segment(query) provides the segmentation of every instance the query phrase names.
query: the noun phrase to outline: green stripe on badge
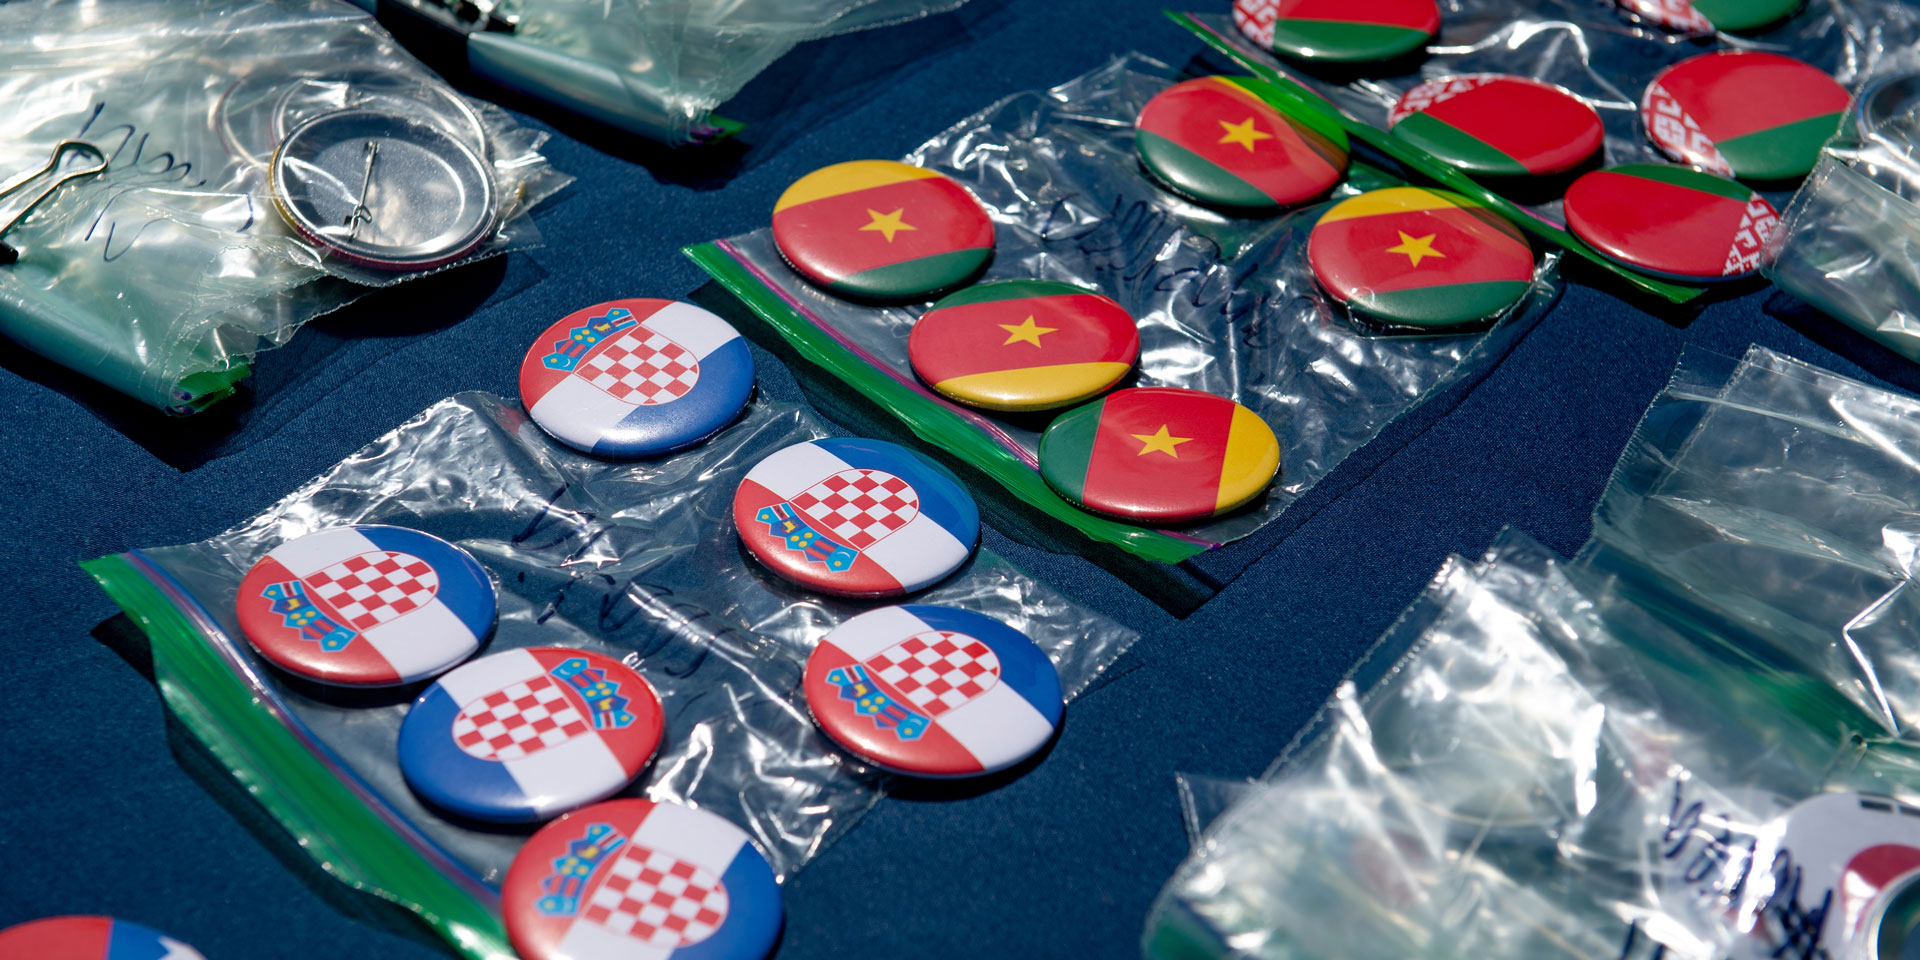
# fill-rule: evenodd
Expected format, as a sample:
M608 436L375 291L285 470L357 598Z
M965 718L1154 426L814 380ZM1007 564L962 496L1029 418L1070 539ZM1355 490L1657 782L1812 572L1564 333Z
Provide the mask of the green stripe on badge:
M1169 139L1142 129L1136 133L1140 140L1139 151L1143 161L1155 178L1182 195L1205 204L1244 208L1270 208L1275 206L1273 199L1255 187L1211 161Z
M1801 5L1801 0L1692 0L1693 7L1719 29L1734 32L1750 31L1773 25L1797 11Z
M1739 177L1758 180L1782 180L1804 176L1817 164L1820 150L1838 131L1841 113L1832 113L1718 142L1716 146Z
M1350 307L1364 314L1376 315L1393 323L1422 327L1448 327L1484 321L1496 316L1524 296L1530 284L1522 281L1489 281L1374 293L1350 303Z
M1105 397L1062 414L1042 435L1039 453L1040 469L1046 482L1067 499L1077 504L1083 502L1087 474L1090 468L1094 444L1104 413Z
M984 269L993 256L991 247L948 252L859 272L831 285L829 290L853 297L879 300L930 299L940 292L970 281Z
M982 303L1044 297L1070 296L1077 294L1097 295L1098 291L1056 281L1030 280L1003 280L976 285L956 292L941 300L938 305L942 308Z
M1275 52L1311 60L1338 62L1363 62L1391 60L1422 48L1430 36L1419 30L1380 24L1282 19L1275 23L1272 47Z
M1459 129L1424 112L1408 115L1391 128L1392 134L1472 174L1505 177L1531 177L1529 170L1513 158Z
M1696 191L1720 196L1746 203L1752 199L1753 191L1746 186L1719 176L1684 167L1655 164L1629 164L1613 168L1609 172L1637 178L1662 182Z

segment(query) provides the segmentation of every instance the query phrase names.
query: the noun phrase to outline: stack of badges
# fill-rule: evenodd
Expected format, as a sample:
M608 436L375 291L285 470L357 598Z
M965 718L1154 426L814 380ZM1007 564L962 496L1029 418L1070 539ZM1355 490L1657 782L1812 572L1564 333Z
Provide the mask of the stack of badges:
M177 940L140 925L104 916L59 916L27 922L0 931L0 957L9 960L204 960L201 954Z
M553 436L582 451L606 457L648 457L672 452L698 443L735 420L754 386L754 364L749 348L732 326L704 309L686 303L656 299L631 299L605 303L574 312L549 326L527 350L519 374L521 398L532 419Z
M1133 317L1115 301L1090 290L1064 283L1032 280L1010 280L977 285L944 298L917 321L909 338L909 359L916 373L939 393L961 403L997 411L1043 410L1081 402L1103 393L1129 374L1139 354L1139 336Z
M436 675L470 656L492 629L496 608L495 588L483 568L463 550L432 535L394 526L362 525L328 529L281 544L254 565L241 582L235 612L245 639L270 663L304 678L332 685L370 687L405 684Z
M1403 187L1373 191L1335 204L1312 229L1307 248L1310 267L1327 295L1362 315L1391 325L1420 328L1456 327L1492 319L1524 297L1533 281L1534 257L1525 236L1508 221L1465 197L1438 189Z
M1816 165L1821 146L1836 133L1851 98L1846 89L1819 68L1779 54L1744 51L1723 51L1688 59L1661 72L1647 88L1641 104L1642 118L1652 143L1673 160L1725 176L1758 181L1780 181L1803 177Z
M1041 436L1038 462L1044 479L1063 496L1090 511L1146 522L1177 523L1203 519L1240 507L1258 497L1278 474L1281 452L1273 430L1253 411L1224 397L1180 388L1136 388L1121 390L1060 416Z
M809 710L825 734L859 758L892 772L931 778L963 777L999 772L1033 755L1051 739L1062 718L1063 691L1056 671L1043 652L1027 636L994 619L969 611L940 606L912 605L876 609L846 621L822 638L807 663L803 684Z
M1148 100L1137 120L1136 146L1143 164L1154 178L1176 193L1203 204L1233 210L1268 212L1318 198L1336 186L1348 167L1348 138L1339 126L1314 115L1298 120L1271 105L1281 96L1269 83L1248 78L1209 77L1178 83Z
M605 802L562 817L533 834L516 856L501 887L501 909L513 947L526 960L761 960L774 949L784 920L781 895L773 870L743 831L715 815L677 804L635 799Z
M756 464L737 489L733 506L735 527L747 549L770 569L793 582L831 594L869 597L894 596L920 590L950 575L969 559L980 532L978 509L963 487L920 455L884 441L843 438L804 442L782 449Z
M1236 26L1251 40L1274 53L1303 60L1336 63L1364 63L1388 61L1416 53L1438 35L1441 25L1440 10L1434 0L1234 0L1232 14Z
M1712 34L1716 29L1734 32L1753 32L1779 23L1800 8L1803 0L1618 0L1621 7L1635 16L1663 29L1694 36Z
M493 822L532 822L609 797L632 781L656 752L665 728L659 696L645 679L620 661L586 650L539 647L504 652L477 660L441 678L414 702L400 730L398 746L400 769L416 793L441 808L466 817Z
M803 277L835 294L861 299L896 302L923 300L971 281L983 271L993 256L994 230L986 211L960 184L938 172L894 161L854 161L832 165L809 174L792 184L777 200L772 222L772 236L783 258Z
M1759 194L1739 183L1696 170L1656 164L1630 164L1590 173L1576 180L1565 196L1564 210L1569 230L1604 256L1649 274L1695 283L1743 279L1757 273L1765 243L1778 221L1778 211Z
M1475 74L1434 79L1413 87L1397 101L1387 120L1394 134L1475 177L1511 180L1556 176L1579 168L1601 155L1604 139L1604 125L1592 107L1558 86L1527 78L1494 74Z

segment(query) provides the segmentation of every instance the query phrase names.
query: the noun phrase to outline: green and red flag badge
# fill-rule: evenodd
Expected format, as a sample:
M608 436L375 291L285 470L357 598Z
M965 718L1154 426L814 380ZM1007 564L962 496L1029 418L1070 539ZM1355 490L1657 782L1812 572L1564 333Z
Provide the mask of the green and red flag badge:
M1178 83L1150 99L1137 119L1137 149L1147 171L1173 191L1210 206L1266 211L1300 203L1322 196L1340 181L1348 166L1348 139L1340 126L1316 115L1298 120L1271 105L1282 97L1272 84L1249 78L1208 77Z
M1689 35L1712 34L1716 29L1734 32L1750 32L1778 23L1799 9L1802 0L1674 0L1619 0L1620 6L1638 17L1664 29Z
M1523 297L1532 283L1534 263L1531 248L1519 230L1503 218L1463 196L1436 189L1402 187L1369 192L1334 205L1315 225L1307 243L1310 269L1329 296L1357 312L1394 324L1421 327L1455 326L1490 319Z
M774 244L797 273L835 293L862 298L893 301L919 299L964 284L983 270L993 255L993 224L978 202L960 184L937 172L894 161L855 161L833 165L808 174L790 186L777 201L772 224Z
M1629 164L1587 174L1572 184L1563 200L1568 229L1603 255L1642 272L1689 282L1705 282L1745 278L1758 270L1763 247L1778 221L1778 211L1756 192L1737 182L1688 168L1656 164Z
M1301 59L1334 62L1374 62L1391 60L1416 52L1439 33L1441 16L1435 0L1235 0L1232 10L1233 20L1242 33L1265 49Z
M1070 284L1035 280L1011 280L975 285L943 299L917 321L909 340L909 359L916 373L939 393L962 403L991 410L1024 411L1048 409L1077 403L1099 395L1126 376L1139 355L1139 337L1134 319L1113 299Z
M1123 389L1060 416L1042 435L1039 450L1040 470L1047 482L1066 498L1091 511L1139 521L1173 523L1203 519L1237 508L1259 496L1278 473L1280 450L1273 430L1253 411L1227 398L1195 390L1156 387Z
M1817 162L1820 149L1835 133L1851 97L1832 77L1810 64L1777 54L1741 51L1723 51L1689 59L1664 70L1646 89L1640 110L1651 141L1673 160L1726 176L1765 181L1803 177Z
M1526 78L1495 74L1473 74L1434 79L1417 85L1400 98L1387 118L1393 134L1474 176L1516 178L1550 176L1574 170L1601 152L1605 130L1595 109L1558 86Z

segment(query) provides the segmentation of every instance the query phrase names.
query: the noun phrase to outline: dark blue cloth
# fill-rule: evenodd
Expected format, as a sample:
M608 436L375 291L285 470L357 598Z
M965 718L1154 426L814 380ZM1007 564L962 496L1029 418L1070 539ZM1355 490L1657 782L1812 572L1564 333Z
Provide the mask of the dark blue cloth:
M581 180L537 218L550 247L370 297L263 358L246 397L195 420L167 420L11 348L0 347L0 532L4 634L0 634L0 926L56 913L109 913L167 930L217 959L445 957L442 947L411 915L331 881L168 716L154 687L143 638L74 564L113 551L199 540L245 518L434 401L471 387L511 396L523 346L558 315L617 296L689 296L705 279L678 248L763 224L780 189L804 172L833 161L901 155L946 124L1012 92L1053 85L1132 47L1181 66L1200 46L1161 17L1158 0L977 0L956 15L801 47L728 111L757 124L751 147L677 156L576 122L562 122L548 154ZM1841 372L1915 389L1920 370L1783 295L1765 290L1662 316L1577 284L1553 312L1479 382L1395 427L1290 514L1288 534L1185 620L1083 557L1051 553L990 529L984 543L1081 601L1139 628L1146 636L1111 680L1069 708L1063 733L1040 764L982 783L891 798L787 885L783 960L840 960L855 950L865 956L1069 958L1132 957L1149 903L1186 851L1172 780L1178 770L1239 777L1258 773L1451 552L1479 553L1503 525L1519 526L1564 553L1578 547L1614 459L1686 343L1735 355L1755 341ZM801 390L794 374L756 346L762 389L777 399L815 398L830 416L850 409Z

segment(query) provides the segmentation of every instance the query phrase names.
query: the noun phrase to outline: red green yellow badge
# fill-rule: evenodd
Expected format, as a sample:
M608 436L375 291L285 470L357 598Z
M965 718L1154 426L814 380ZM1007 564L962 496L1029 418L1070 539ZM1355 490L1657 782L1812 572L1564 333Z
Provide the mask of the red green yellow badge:
M1835 133L1851 98L1843 86L1818 68L1785 56L1763 52L1725 51L1688 59L1662 72L1648 87L1642 101L1641 113L1651 141L1671 159L1726 176L1766 182L1805 176L1817 162L1820 149Z
M1513 178L1552 176L1574 170L1600 154L1605 134L1601 119L1591 106L1559 87L1527 78L1494 74L1472 74L1435 79L1416 86L1401 97L1388 116L1392 133L1476 177Z
M1248 78L1209 77L1178 83L1150 99L1137 120L1137 148L1145 169L1174 192L1211 206L1250 210L1272 210L1319 198L1340 181L1348 166L1348 139L1339 126L1321 118L1295 119L1270 105L1281 97L1271 84Z
M1177 523L1207 518L1239 507L1259 496L1278 473L1280 452L1275 432L1253 411L1227 398L1195 390L1156 387L1124 389L1062 415L1042 435L1039 450L1040 470L1047 482L1066 498L1093 512L1154 523Z
M998 411L1030 411L1065 406L1095 397L1128 375L1139 354L1139 338L1134 319L1113 299L1067 283L1031 280L1010 280L976 285L942 299L916 323L909 340L909 358L916 373L941 394L965 404Z
M1319 283L1332 298L1359 313L1393 324L1420 327L1448 327L1491 319L1524 296L1533 279L1533 255L1526 238L1510 222L1463 196L1436 189L1403 187L1372 191L1333 206L1314 227L1308 241L1308 261Z
M958 183L935 171L893 161L853 161L823 168L797 180L778 198L773 219L773 238L781 254L799 274L835 293L858 298L898 301L921 299L964 284L980 273L992 257L994 242L993 224L980 204Z
M1250 39L1275 53L1305 60L1344 63L1389 61L1418 51L1439 33L1441 19L1436 0L1235 0L1232 13L1236 26Z
M1689 282L1732 280L1750 276L1759 269L1762 250L1778 219L1778 211L1758 194L1738 182L1687 168L1655 164L1630 164L1590 173L1575 181L1564 198L1564 212L1571 231L1603 255L1642 272Z

